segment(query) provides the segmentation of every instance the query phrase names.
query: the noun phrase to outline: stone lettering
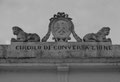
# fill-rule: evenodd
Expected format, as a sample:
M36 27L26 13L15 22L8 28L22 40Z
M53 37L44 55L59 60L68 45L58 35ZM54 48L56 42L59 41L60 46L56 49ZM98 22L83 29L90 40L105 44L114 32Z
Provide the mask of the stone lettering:
M36 50L41 49L41 46L16 46L15 49L18 50Z
M101 45L45 45L41 46L43 45L36 46L32 46L26 45L27 46L23 45L25 46L19 45L18 45L14 48L17 50L112 50L112 46L107 45L109 46Z

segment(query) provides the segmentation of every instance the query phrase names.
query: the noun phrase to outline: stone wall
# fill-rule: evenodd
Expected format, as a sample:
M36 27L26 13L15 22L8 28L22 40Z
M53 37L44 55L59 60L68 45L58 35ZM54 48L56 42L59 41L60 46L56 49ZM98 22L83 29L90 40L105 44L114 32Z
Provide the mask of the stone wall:
M33 62L48 62L46 63L53 62L95 62L119 62L120 54L120 46L118 45L111 45L111 43L107 42L99 42L101 43L93 42L57 42L38 42L14 42L10 44L12 45L0 45L0 58L1 58L0 62Z

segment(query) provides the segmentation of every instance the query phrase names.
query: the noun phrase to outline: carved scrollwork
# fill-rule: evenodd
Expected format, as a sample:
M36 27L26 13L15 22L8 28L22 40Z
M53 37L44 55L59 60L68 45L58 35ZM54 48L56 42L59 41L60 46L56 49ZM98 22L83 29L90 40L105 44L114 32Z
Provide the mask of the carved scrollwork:
M49 27L47 34L42 38L42 42L47 42L47 41L49 38L51 33L51 29Z
M50 35L50 33L52 33L54 37L53 36L53 40L55 40L55 42L68 42L68 40L72 39L70 38L70 34L73 34L73 37L77 40L75 41L80 42L83 40L75 33L74 28L74 26L72 20L71 22L72 18L69 18L68 14L66 14L63 12L58 12L56 15L55 13L51 19L50 17L49 30L48 28L48 33L43 37L42 42L46 42L48 39Z

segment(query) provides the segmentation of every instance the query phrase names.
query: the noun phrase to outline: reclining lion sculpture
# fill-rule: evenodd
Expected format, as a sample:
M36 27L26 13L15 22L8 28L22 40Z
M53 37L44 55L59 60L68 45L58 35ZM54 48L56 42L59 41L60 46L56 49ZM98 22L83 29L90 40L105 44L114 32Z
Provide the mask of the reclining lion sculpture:
M109 35L110 29L109 27L104 27L101 29L96 33L89 33L84 36L83 39L84 42L111 42L111 39L110 38L106 38L107 35Z
M40 42L40 38L39 35L38 35L35 33L27 33L23 31L20 27L16 26L15 26L11 29L13 30L13 34L17 36L16 40L14 37L13 39L12 37L11 42Z

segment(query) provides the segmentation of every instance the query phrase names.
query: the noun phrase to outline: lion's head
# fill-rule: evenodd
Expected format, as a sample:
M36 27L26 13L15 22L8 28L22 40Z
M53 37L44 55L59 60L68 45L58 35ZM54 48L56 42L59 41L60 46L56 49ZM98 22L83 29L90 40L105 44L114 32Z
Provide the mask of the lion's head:
M23 31L20 27L16 26L15 26L12 28L13 32L14 35L18 35L21 31Z
M103 28L99 30L97 34L106 36L109 35L110 32L110 28L108 27L103 27Z

